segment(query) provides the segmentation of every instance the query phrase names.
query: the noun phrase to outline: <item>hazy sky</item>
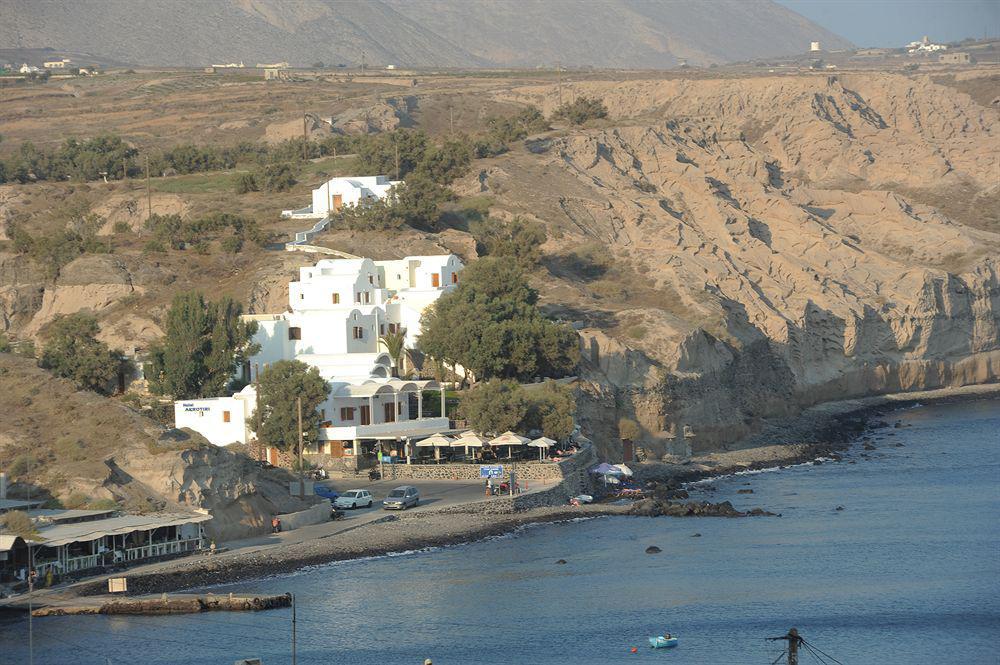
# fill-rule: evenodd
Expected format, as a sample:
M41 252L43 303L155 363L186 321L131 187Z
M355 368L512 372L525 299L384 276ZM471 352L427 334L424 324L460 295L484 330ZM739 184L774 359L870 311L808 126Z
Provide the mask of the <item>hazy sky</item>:
M985 29L991 37L997 37L1000 32L1000 0L776 0L784 5L860 46L902 46L925 35L939 42L957 41L969 37L982 38Z

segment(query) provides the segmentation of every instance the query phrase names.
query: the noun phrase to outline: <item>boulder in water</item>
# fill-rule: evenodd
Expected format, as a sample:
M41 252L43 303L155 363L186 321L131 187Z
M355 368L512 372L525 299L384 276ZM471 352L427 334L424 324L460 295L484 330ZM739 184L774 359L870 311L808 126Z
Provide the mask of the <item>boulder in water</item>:
M751 489L739 489L738 491L737 489L737 494L753 494L755 490Z
M564 559L560 559L556 561L557 566L558 565L563 565L567 564L567 561Z
M648 546L645 550L645 553L650 554L654 554L662 552L661 548L658 547L654 545L650 545L652 546Z

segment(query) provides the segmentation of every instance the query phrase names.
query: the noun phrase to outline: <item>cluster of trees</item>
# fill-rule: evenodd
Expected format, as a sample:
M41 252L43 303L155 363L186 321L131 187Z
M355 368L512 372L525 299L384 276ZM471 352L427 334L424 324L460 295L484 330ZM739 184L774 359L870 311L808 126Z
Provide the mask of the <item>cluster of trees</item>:
M256 323L241 321L242 306L229 297L223 297L217 302L210 301L200 293L192 291L176 294L166 317L163 339L151 347L145 372L151 389L155 394L170 395L177 399L187 399L220 396L227 387L233 388L231 378L247 357L258 351L251 341L256 329Z
M24 183L33 180L98 180L105 174L110 178L121 178L124 169L129 171L129 175L137 175L138 171L133 159L138 152L119 137L112 135L102 135L84 140L68 139L57 148L48 150L40 149L30 142L23 142L14 153L0 161L0 182L15 182Z
M608 112L606 107L600 99L582 96L571 102L567 102L558 107L552 117L564 119L575 125L580 125L592 119L599 119L607 117Z
M33 234L16 221L7 222L6 232L16 253L30 256L45 270L48 277L54 279L65 265L85 253L105 253L109 251L108 244L98 237L98 233L105 223L105 219L98 215L86 212L84 207L67 212L62 218L62 227L48 232Z
M80 312L56 318L48 327L44 336L44 345L39 365L56 375L73 381L79 388L106 394L114 393L119 375L128 370L129 365L120 350L113 350L97 339L100 329L95 317L89 313Z
M152 233L152 238L146 243L145 250L152 252L163 252L170 248L179 250L191 247L200 252L207 252L209 243L222 237L221 242L223 249L230 253L239 253L246 242L263 243L266 239L254 220L238 215L217 212L193 219L185 220L178 214L159 215L155 213L146 220L146 229ZM233 232L222 238L223 232L228 229Z
M549 124L540 111L535 106L529 106L513 116L494 116L487 119L487 130L485 135L476 139L473 146L473 150L476 157L481 158L495 156L508 151L511 143L522 139L531 134L549 130Z
M460 365L480 379L501 378L525 380L537 376L559 377L569 374L577 364L579 352L576 333L568 326L545 319L537 307L538 294L529 286L522 269L516 262L503 257L484 257L469 265L463 272L459 285L455 290L440 297L422 317L422 333L418 341L419 350L437 360L452 365Z
M509 430L528 432L536 430L541 431L543 435L558 441L565 439L572 433L574 426L575 400L571 389L559 385L554 381L547 381L541 387L528 389L522 387L514 381L494 379L476 385L462 395L458 409L459 415L467 421L470 427L478 431L499 433Z

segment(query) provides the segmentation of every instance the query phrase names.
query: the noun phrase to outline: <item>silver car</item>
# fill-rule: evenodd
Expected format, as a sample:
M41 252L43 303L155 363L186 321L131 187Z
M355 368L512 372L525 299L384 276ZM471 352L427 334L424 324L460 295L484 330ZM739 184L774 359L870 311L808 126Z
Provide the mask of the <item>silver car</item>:
M419 493L416 487L410 486L401 486L391 490L388 495L383 501L383 509L388 510L392 509L403 510L409 507L418 505L419 499Z

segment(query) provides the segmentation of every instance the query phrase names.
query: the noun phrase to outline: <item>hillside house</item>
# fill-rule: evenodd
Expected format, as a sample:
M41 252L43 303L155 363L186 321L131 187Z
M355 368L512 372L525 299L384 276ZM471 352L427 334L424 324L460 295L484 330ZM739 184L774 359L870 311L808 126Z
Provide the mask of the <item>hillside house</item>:
M71 64L71 59L63 58L64 59L43 62L43 67L46 69L63 69Z
M368 202L385 199L390 195L391 190L403 181L390 181L386 175L375 176L340 177L331 179L312 191L312 202L310 206L302 209L281 211L284 218L324 218L336 213L346 206L356 206Z
M379 338L389 333L404 332L404 346L412 350L420 333L420 317L428 306L457 286L463 265L456 255L432 255L382 261L367 259L327 259L300 269L299 279L289 284L289 312L270 315L249 315L243 318L257 322L258 328L253 340L261 350L247 360L239 375L251 384L230 397L175 401L175 425L198 431L214 444L247 443L256 437L252 429L256 398L253 382L272 362L295 359L317 368L332 389L320 409L319 437L306 452L347 460L354 466L381 441L404 442L448 429L450 423L446 417L424 417L424 391L437 391L443 405L444 389L436 381L404 379Z

